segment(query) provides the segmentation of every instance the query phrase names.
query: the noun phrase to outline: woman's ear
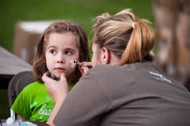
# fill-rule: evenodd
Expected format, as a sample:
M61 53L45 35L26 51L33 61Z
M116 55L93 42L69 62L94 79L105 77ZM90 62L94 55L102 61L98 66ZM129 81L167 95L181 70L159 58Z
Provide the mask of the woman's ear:
M110 52L107 48L103 47L102 49L101 47L101 58L100 56L101 60L100 58L102 64L109 64L110 62Z

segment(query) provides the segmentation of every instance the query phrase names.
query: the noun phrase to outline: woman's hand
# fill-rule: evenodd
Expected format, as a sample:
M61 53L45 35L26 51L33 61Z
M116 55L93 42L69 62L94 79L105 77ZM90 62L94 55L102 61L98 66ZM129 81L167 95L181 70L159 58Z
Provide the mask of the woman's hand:
M48 76L48 72L46 73L44 73L42 77L42 79L44 82L47 90L50 96L51 96L55 103L60 101L64 101L64 100L68 93L68 84L64 73L62 74L61 75L59 80L55 80L51 78Z
M92 68L93 66L91 62L78 62L77 64L80 71L82 75L82 76L86 74L88 70Z

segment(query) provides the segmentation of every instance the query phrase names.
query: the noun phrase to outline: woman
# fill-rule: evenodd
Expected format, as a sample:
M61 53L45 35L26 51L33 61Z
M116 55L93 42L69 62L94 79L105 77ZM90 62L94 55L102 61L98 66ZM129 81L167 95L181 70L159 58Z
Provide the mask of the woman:
M92 49L93 50L92 63L93 68L88 71L79 81L73 89L68 95L66 99L64 98L67 94L67 82L63 74L60 81L55 81L47 77L46 73L43 77L44 82L46 83L46 87L56 104L50 118L47 122L51 125L62 126L60 125L71 126L125 126L127 125L140 126L144 125L149 126L166 126L170 125L175 126L185 126L190 125L190 120L188 119L190 115L190 96L188 90L174 80L165 75L162 71L150 62L152 60L151 51L154 45L154 33L147 20L138 19L130 10L126 9L112 16L107 13L105 13L97 17L94 26L94 33ZM89 65L86 63L81 63L77 66L80 66L84 72Z

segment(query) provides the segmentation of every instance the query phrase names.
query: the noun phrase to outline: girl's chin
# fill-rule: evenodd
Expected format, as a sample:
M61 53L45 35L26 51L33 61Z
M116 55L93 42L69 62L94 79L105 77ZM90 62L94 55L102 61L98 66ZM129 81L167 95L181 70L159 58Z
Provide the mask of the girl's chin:
M60 73L58 74L54 74L54 77L58 79L59 81L61 74L62 74L64 73Z
M50 77L55 80L59 80L60 77L58 77L54 75L55 76Z
M60 74L56 74L52 73L48 76L51 78L55 80L59 80L60 78Z
M65 77L69 76L67 75L63 72L54 72L53 74L55 78L57 78L59 81L61 74L65 74Z

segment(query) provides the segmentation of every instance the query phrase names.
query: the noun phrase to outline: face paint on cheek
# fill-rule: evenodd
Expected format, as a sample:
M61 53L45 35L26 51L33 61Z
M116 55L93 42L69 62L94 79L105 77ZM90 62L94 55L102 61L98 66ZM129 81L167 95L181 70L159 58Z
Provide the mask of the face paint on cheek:
M72 60L70 61L71 65L71 68L75 69L77 62L76 60Z

